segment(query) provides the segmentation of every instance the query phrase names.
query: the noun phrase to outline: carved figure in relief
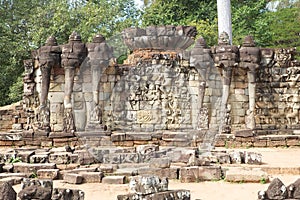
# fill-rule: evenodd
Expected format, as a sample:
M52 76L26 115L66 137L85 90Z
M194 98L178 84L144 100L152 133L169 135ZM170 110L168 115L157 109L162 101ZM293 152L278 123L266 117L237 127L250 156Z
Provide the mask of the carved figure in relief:
M178 99L171 94L169 94L170 99L169 100L168 107L169 109L167 115L168 113L168 124L178 124L180 121L181 111L179 107L178 100Z
M246 119L247 117L247 122L246 126L250 129L254 129L255 127L255 121L254 117L255 113L255 108L256 80L256 74L259 67L259 65L261 58L260 53L260 49L257 47L255 47L255 43L252 36L246 36L243 43L242 47L240 49L240 61L239 66L244 69L247 70L248 81L249 103L249 110L248 108Z
M61 50L59 46L57 44L56 39L52 36L50 36L47 40L45 46L43 46L37 51L38 55L38 65L41 71L41 73L42 79L41 84L40 105L38 110L39 116L37 119L37 124L39 124L39 129L50 131L50 111L47 104L48 95L50 82L51 69L56 66L60 66L60 58ZM44 115L49 115L47 116Z
M208 109L206 107L202 107L200 110L198 120L198 124L197 129L200 130L207 130L209 128L208 115Z
M69 39L69 43L66 44L62 46L62 56L61 54L62 62L62 67L64 68L65 72L65 86L64 107L67 108L72 108L71 99L71 95L73 91L74 79L75 73L75 69L80 67L81 64L86 57L87 51L85 44L81 42L81 37L77 32L73 32L70 36Z
M92 74L92 78L93 96L93 102L91 114L89 123L96 124L102 124L102 110L99 104L99 83L102 75L104 71L109 65L110 60L113 56L112 53L112 49L106 44L105 39L101 34L97 34L93 39L92 43L87 43L86 45L88 52L87 59L88 57L88 64L90 65Z
M75 69L80 67L81 63L83 62L86 57L87 51L85 44L81 42L81 37L78 33L74 32L70 35L69 39L69 43L66 44L62 46L62 56L61 54L62 62L62 67L64 68L65 72L65 85L64 108L64 131L67 132L74 132L75 128L73 116L72 112L73 108L72 107L71 96L73 92L74 79L75 73Z
M225 32L224 32L220 34L218 42L218 46L212 48L212 52L214 56L214 58L215 66L219 68L220 73L222 77L223 87L222 95L221 108L221 119L220 132L224 132L224 129L228 129L223 127L223 126L227 126L225 121L226 119L227 108L227 104L229 96L229 90L231 82L232 72L232 68L238 65L238 47L236 46L230 45L229 41L229 37L227 33Z

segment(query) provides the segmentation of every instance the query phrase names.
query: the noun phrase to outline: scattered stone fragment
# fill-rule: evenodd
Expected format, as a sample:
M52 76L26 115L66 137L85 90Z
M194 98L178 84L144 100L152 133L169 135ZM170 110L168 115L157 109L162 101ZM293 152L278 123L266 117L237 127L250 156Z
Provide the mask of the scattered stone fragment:
M268 188L265 195L265 199L272 200L282 199L286 199L288 196L288 192L286 187L282 182L280 179L276 178L274 179L273 179Z
M300 199L300 179L297 179L294 183L290 184L287 188L288 192L288 197L291 199Z
M245 164L253 164L258 165L262 164L262 155L260 153L252 152L245 152Z
M32 179L34 180L28 179L24 179L22 182L21 186L22 190L18 193L18 197L22 200L34 199L47 200L51 200L51 198L53 187L53 182L50 180L42 180Z
M4 183L0 183L0 200L16 200L17 195L15 191L11 185L7 182L2 182Z
M84 200L84 196L85 196L84 192L81 190L72 189L54 188L52 193L52 197L51 200Z
M167 191L168 189L168 183L169 183L167 178L162 178L161 180L158 176L154 176L148 175L150 176L142 176L132 177L129 184L130 190L135 193L140 195L144 195L151 194L157 192Z

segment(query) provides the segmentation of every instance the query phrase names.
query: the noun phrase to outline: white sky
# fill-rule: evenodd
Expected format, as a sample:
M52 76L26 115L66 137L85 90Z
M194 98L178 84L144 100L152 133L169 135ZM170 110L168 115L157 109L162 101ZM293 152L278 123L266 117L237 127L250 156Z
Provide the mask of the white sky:
M136 5L140 8L144 7L143 6L143 1L141 0L134 0Z

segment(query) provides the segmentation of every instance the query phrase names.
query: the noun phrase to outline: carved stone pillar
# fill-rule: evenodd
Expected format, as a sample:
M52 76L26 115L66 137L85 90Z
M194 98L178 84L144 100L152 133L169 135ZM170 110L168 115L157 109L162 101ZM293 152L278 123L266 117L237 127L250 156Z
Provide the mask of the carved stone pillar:
M198 118L197 129L201 130L204 129L208 129L208 112L207 108L203 107L203 103L208 75L209 70L212 63L211 49L207 47L206 43L204 39L205 38L200 37L196 42L195 46L194 47L191 51L190 64L196 68L202 79L199 85L199 95L198 104L199 111Z
M240 49L240 60L239 67L240 67L247 70L248 81L249 101L249 107L247 113L246 120L246 127L250 129L254 129L255 127L255 101L256 81L256 77L257 69L259 68L259 64L261 59L260 50L258 47L255 47L255 43L252 36L246 36L243 43L242 47Z
M41 71L42 78L41 85L40 104L37 115L38 128L44 130L50 131L50 111L48 106L47 103L49 88L51 71L52 68L59 65L60 63L60 58L61 50L59 46L57 44L56 39L52 36L50 36L47 40L45 46L43 46L37 51L38 55L38 65Z
M231 107L227 105L229 96L232 73L233 66L234 67L238 65L238 47L233 45L230 45L229 40L228 34L224 32L220 34L218 42L218 46L212 48L212 53L214 54L214 58L215 66L219 68L220 73L222 77L223 87L221 103L221 119L220 132L225 133L229 132L230 130L230 124L225 124L231 120L227 120L229 113L228 115L229 107Z
M86 57L86 53L87 53L85 45L81 40L81 36L78 33L74 32L70 35L69 39L69 43L66 44L62 46L62 67L64 68L65 72L65 85L64 108L64 131L67 132L73 132L75 131L75 127L73 117L73 110L72 105L71 96L73 92L74 79L75 73L75 69L80 67L81 64Z
M112 53L112 49L106 44L105 39L101 34L97 34L93 39L93 42L86 45L87 46L88 54L88 63L91 68L92 76L92 82L93 98L92 109L90 113L90 118L88 124L89 128L93 128L91 126L97 125L98 124L102 124L102 112L103 108L100 107L99 102L99 87L101 77L105 69L109 66L109 62L112 57L113 57Z

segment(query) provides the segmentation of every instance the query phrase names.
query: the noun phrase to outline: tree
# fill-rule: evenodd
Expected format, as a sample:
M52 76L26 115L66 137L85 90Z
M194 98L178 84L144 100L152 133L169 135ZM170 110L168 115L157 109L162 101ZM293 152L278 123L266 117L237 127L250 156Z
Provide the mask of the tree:
M134 5L134 0L95 0L91 1L85 0L78 0L74 1L64 0L32 0L29 2L22 0L2 0L0 3L0 37L1 41L0 46L1 51L0 54L0 106L8 104L15 101L20 100L22 94L19 94L21 84L16 81L21 81L20 77L23 71L23 65L22 60L30 58L30 51L43 45L50 35L54 35L57 39L59 44L67 42L68 38L72 31L77 31L81 34L83 41L90 41L96 33L101 33L107 38L115 34L128 27L137 25L138 21L139 12Z
M274 12L267 13L271 21L270 25L270 29L273 34L271 39L270 46L275 47L295 47L300 48L300 23L299 25L300 17L300 1L295 1L288 3L289 2L285 2L285 4L279 4L276 8Z
M232 13L233 35L233 44L241 44L245 36L249 35L253 36L258 46L263 46L261 47L269 46L270 42L270 38L273 36L269 28L270 23L270 19L267 13L269 12L267 9L268 0L259 0L255 1L239 0L232 0Z
M217 43L218 30L217 29L217 2L208 0L167 0L169 1L161 0L155 0L150 5L145 8L142 18L142 22L144 26L151 25L164 25L168 24L177 25L192 25L197 27L198 34L204 37L207 41L208 45L213 45ZM232 16L233 28L234 44L241 44L244 37L249 34L253 35L260 46L267 46L268 38L270 38L268 30L268 24L269 22L265 15L267 11L266 8L268 1L266 0L249 1L245 0L232 0Z

